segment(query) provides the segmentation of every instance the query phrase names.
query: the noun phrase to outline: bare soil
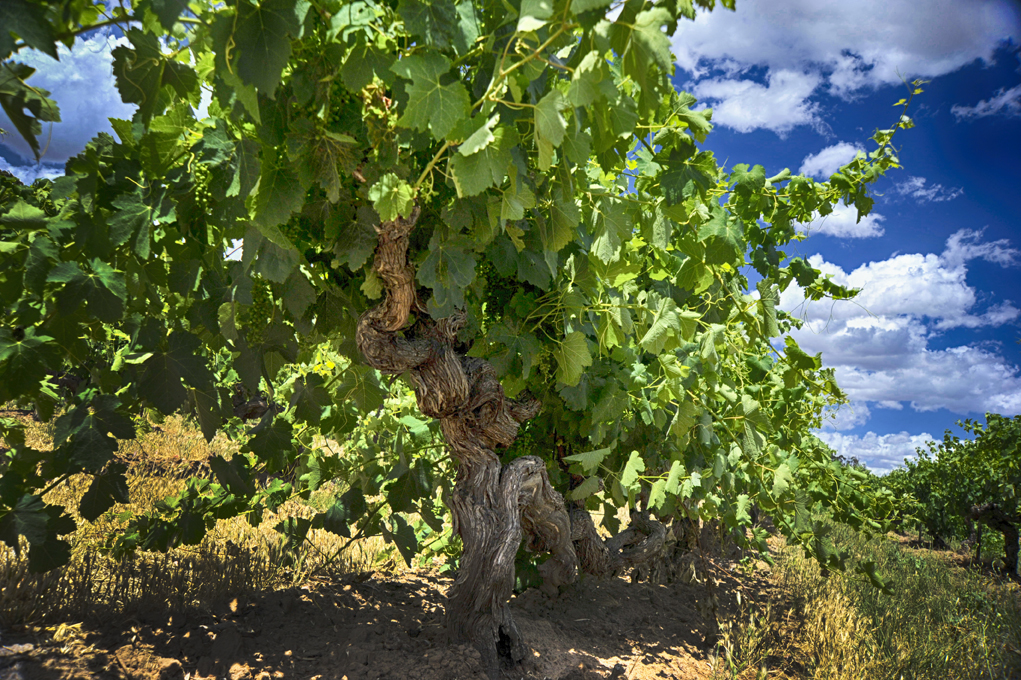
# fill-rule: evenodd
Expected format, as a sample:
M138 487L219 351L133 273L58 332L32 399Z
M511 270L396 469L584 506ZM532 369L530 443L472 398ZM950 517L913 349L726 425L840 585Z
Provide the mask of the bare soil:
M35 634L5 635L0 646L0 680L124 678L135 680L268 680L275 678L358 680L383 678L433 680L483 678L478 652L469 646L448 645L444 625L444 594L452 581L430 572L414 571L398 575L350 574L333 580L237 599L200 611L170 613L163 611L140 612L128 620L38 630ZM709 661L718 633L700 612L709 612L705 585L632 583L619 578L600 581L584 579L551 598L534 588L512 598L512 613L534 656L503 672L508 679L590 680L605 678L693 680L712 677ZM723 617L737 612L738 592L745 601L760 599L769 582L720 569L714 582Z

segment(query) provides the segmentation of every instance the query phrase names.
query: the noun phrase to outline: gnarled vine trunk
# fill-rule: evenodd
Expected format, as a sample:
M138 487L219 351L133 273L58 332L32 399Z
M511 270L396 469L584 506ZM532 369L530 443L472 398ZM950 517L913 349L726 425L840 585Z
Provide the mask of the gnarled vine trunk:
M976 505L971 508L968 516L971 520L980 522L993 530L1001 532L1004 538L1005 554L1005 569L1008 575L1015 579L1019 578L1018 570L1019 552L1019 527L1021 523L1021 518L1008 512L996 503L987 503L982 505Z
M496 450L514 443L520 424L537 414L541 403L530 397L507 399L491 365L482 359L464 356L454 350L456 335L466 321L464 313L433 321L416 296L414 269L407 261L408 236L420 215L417 206L407 220L402 218L376 226L378 243L373 267L385 284L384 302L361 315L357 330L357 343L368 364L385 373L410 375L420 409L425 415L439 419L447 445L459 465L450 504L455 529L463 542L463 553L455 582L448 594L448 631L453 639L470 641L478 648L489 671L497 671L500 657L520 662L528 651L507 608L515 580L514 559L524 536L531 551L551 553L540 569L547 592L574 581L580 564L574 545L579 546L585 570L602 576L655 552L656 541L662 544L665 532L650 528L660 523L647 519L611 544L602 543L587 513L573 525L562 496L551 487L543 460L529 455L502 465ZM622 546L634 543L633 558L622 558Z

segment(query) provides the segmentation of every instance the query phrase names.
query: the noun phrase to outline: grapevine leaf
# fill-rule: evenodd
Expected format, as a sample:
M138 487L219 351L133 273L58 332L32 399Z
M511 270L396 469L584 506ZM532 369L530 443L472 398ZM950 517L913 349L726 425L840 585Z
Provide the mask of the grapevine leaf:
M551 220L540 225L540 234L544 248L557 253L568 244L574 240L580 221L580 211L576 202L570 197L566 197L559 187L555 192L551 208Z
M127 292L124 274L97 258L92 260L90 273L84 272L76 262L62 262L53 267L47 277L47 281L66 284L60 295L60 301L68 313L84 299L89 313L104 322L112 323L120 319L123 313Z
M166 342L166 348L157 349L143 365L144 371L138 385L139 393L163 413L170 416L188 397L183 381L198 389L208 389L213 377L199 351L202 341L196 336L186 331L180 330L172 333Z
M384 531L384 534L390 534L386 537L394 542L407 565L411 567L413 558L418 553L418 541L414 530L407 522L403 516L394 514L391 518L392 527L389 532Z
M534 112L537 138L549 142L555 147L559 147L565 137L566 123L561 111L569 105L559 90L552 90L541 99L536 106Z
M13 507L0 511L0 538L20 556L21 544L19 537L23 535L27 538L30 544L42 543L46 540L47 534L46 527L48 519L42 499L38 496L26 494L21 496Z
M568 493L568 500L582 500L599 491L601 481L598 476L590 476L581 484Z
M558 365L557 372L557 380L569 386L577 385L585 368L592 365L592 359L585 335L578 331L573 331L565 336L564 340L560 343L553 353Z
M407 89L409 99L398 124L421 131L430 130L436 139L443 139L467 115L470 104L467 90L448 73L451 67L449 60L437 52L430 51L400 59L390 68L398 75L412 82Z
M0 31L0 58L5 59L10 55L15 46L14 35L21 38L27 45L48 55L54 59L59 59L56 47L57 41L51 25L47 20L45 6L31 3L26 0L5 0L0 6L0 23L3 27Z
M679 460L673 460L665 485L665 491L674 495L678 495L680 491L680 478L684 471L684 466Z
M150 0L150 7L157 16L163 28L169 32L173 27L181 13L187 8L188 0Z
M256 202L256 214L254 222L261 229L274 227L287 221L293 213L299 210L304 202L305 192L296 174L284 157L270 150L265 154L261 169L261 176L259 182L259 190Z
M221 456L214 456L208 460L210 468L219 482L232 494L243 497L248 497L255 493L255 487L252 480L249 461L245 455L234 455L229 462Z
M53 368L60 365L60 351L52 337L39 334L34 326L18 333L6 326L0 328L0 382L9 398L38 392L39 384Z
M417 280L433 290L433 296L428 303L430 314L436 318L443 318L451 315L456 310L464 307L464 291L474 279L477 261L473 253L473 242L465 236L457 236L442 240L438 229L431 238L427 257L418 269Z
M621 474L620 481L625 488L629 490L637 488L640 473L644 472L646 468L645 462L641 455L638 451L632 451L628 460Z
M600 201L598 214L595 219L595 238L592 244L592 252L603 262L607 264L617 261L620 257L622 241L630 235L630 225L626 214L620 201L607 198Z
M501 120L497 114L487 119L481 117L477 120L482 123L472 134L468 136L458 149L458 153L464 156L469 156L487 147L491 143L497 140L492 131L494 126Z
M387 222L395 220L398 216L409 217L414 206L414 195L413 190L407 182L399 178L393 173L387 173L370 189L368 195L382 221Z
M411 34L423 39L423 44L428 45L441 49L445 49L451 46L451 40L457 29L458 15L452 0L433 0L429 1L415 0L401 0L398 4L398 12L404 20L406 27Z
M562 457L564 461L576 464L571 467L576 467L585 475L592 475L598 468L600 464L611 452L612 448L604 448L596 450Z
M500 186L506 177L511 160L510 149L517 144L517 134L511 127L497 126L492 131L493 141L474 153L467 155L460 153L453 155L450 160L450 167L459 197L474 196L493 186Z
M322 376L313 373L307 375L296 382L290 403L295 410L295 418L310 424L318 423L323 415L323 411L332 404L331 396L323 386L324 380Z
M7 227L18 230L32 230L45 227L46 223L46 213L39 208L19 199L11 208L0 215L0 224Z
M814 356L808 354L798 346L795 340L788 335L785 339L785 353L787 360L797 368L803 370L818 370L821 366L821 353Z
M118 212L111 216L108 223L111 242L114 246L118 246L128 241L132 236L136 236L135 247L136 252L142 258L148 257L149 243L149 229L154 217L152 209L145 204L140 193L136 191L126 194L119 195L113 202L113 206L118 208Z
M517 27L517 31L522 32L528 32L535 31L544 26L551 17L553 13L553 4L551 0L522 0Z
M264 0L258 7L244 2L238 12L232 40L237 52L233 59L232 64L243 82L254 85L259 91L272 98L292 51L290 36L297 36L309 4L295 0Z
M666 494L667 480L663 479L657 479L651 486L648 501L648 507L653 510L661 508L666 500Z
M81 516L89 522L93 522L116 503L129 503L129 497L127 481L125 474L126 465L122 464L112 464L102 474L94 476L90 486L81 499L79 509Z
M24 140L28 143L38 161L40 157L40 149L37 137L42 133L42 122L60 122L59 109L55 101L49 98L49 91L27 85L24 81L35 72L35 69L16 62L5 62L0 72L0 106ZM9 35L6 30L0 28L0 40Z
M781 463L777 468L774 474L774 480L772 490L774 499L779 498L789 489L790 485L794 480L790 467L785 463Z
M191 67L168 59L163 55L156 36L132 28L125 33L132 46L121 45L112 51L114 72L117 88L124 102L138 104L141 120L146 123L156 114L160 99L160 89L165 85L170 85L181 97L187 97L198 88L198 76Z
M681 328L677 305L672 298L662 298L659 303L654 322L642 338L640 342L643 348L654 354L661 354L672 336L676 337Z

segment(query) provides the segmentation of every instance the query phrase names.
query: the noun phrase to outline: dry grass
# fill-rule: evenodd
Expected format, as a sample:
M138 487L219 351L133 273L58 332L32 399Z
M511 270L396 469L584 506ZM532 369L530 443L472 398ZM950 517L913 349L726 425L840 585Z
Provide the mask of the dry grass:
M319 507L326 507L341 490L329 484L315 493L308 503L297 499L288 502L275 513L266 513L259 527L252 527L244 516L218 522L199 545L173 549L165 553L142 552L124 560L114 560L99 550L109 534L123 522L116 516L126 510L142 513L181 489L187 476L210 474L204 462L214 455L232 456L237 446L220 434L209 443L186 419L176 416L143 428L136 441L123 442L118 455L130 463L127 474L131 504L116 506L92 523L78 517L76 507L89 482L85 475L74 477L50 491L45 501L67 507L78 523L78 530L70 537L72 556L68 566L42 574L30 574L24 553L19 560L10 549L0 547L0 627L6 629L121 616L144 610L175 610L210 606L241 594L288 585L324 574L371 569L383 545L378 538L357 542L343 549L348 540L321 530L311 530L307 542L293 551L273 528L282 516L312 516ZM28 442L36 448L50 449L53 425L29 423Z
M934 552L908 549L895 540L882 537L868 541L839 526L836 541L860 558L874 559L892 591L884 594L857 574L832 572L827 578L820 575L817 565L793 549L784 549L778 558L775 579L787 596L797 602L798 642L807 676L815 680L995 680L1021 677L1021 594L1016 583L992 578L980 572L959 567L952 559Z

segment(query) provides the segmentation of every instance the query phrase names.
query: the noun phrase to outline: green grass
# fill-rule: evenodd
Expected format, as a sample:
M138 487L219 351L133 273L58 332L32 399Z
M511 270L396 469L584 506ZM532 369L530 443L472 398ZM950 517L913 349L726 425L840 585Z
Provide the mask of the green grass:
M800 644L811 679L852 678L856 680L964 680L1021 678L1021 591L1016 583L959 566L952 554L910 549L894 538L865 539L844 528L836 529L836 542L860 558L875 560L892 593L883 593L859 575L835 573L824 579L816 566L792 549L785 550L778 561L776 577L798 604L802 620Z

